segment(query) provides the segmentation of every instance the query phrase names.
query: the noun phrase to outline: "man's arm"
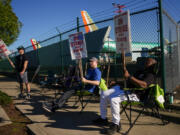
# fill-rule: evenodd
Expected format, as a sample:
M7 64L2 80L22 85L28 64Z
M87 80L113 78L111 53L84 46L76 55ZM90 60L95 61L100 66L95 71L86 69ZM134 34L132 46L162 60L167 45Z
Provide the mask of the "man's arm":
M100 83L100 81L95 80L91 81L93 80L88 80L83 77L82 79L81 79L83 83L88 83L89 84L98 86Z
M148 84L147 85L146 81L143 81L136 78L132 76L131 77L129 73L126 69L124 75L126 79L129 78L131 82L138 86L143 88L147 88Z
M10 64L14 69L15 67L15 65L14 64L8 56L6 56Z
M21 75L24 74L25 70L27 69L28 61L27 59L24 63L23 69L20 73Z
M143 88L147 88L147 86L148 86L146 82L138 79L132 76L131 78L130 76L130 81L134 83L136 85Z
M94 80L89 80L90 75L90 71L88 69L88 75L87 73L86 78L82 77L81 80L84 84L85 83L98 86L100 84L101 76L101 72L96 71Z

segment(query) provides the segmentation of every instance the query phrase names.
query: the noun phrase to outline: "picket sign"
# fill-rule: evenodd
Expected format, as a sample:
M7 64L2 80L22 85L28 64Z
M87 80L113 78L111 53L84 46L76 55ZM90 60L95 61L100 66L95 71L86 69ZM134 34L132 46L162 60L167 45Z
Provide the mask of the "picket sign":
M123 12L118 15L115 16L114 19L115 32L116 48L116 52L119 53L125 52L126 53L131 52L131 34L130 23L130 19L129 10L124 12Z
M10 54L12 53L8 50L6 45L2 39L0 39L0 56L4 58L5 57L6 57Z
M78 64L80 71L81 79L83 76L82 62L82 58L86 58L87 56L87 52L85 39L83 33L84 32L80 32L76 33L69 35L69 44L71 56L72 61L73 60L78 60Z
M0 57L3 58L7 58L12 67L15 68L15 66L11 60L8 55L12 54L11 53L7 48L7 47L3 40L0 39Z
M115 33L116 47L116 51L117 53L121 53L122 63L123 70L125 73L126 68L125 57L125 53L127 53L131 52L131 37L130 20L130 15L129 10L128 10L124 12L120 12L120 14L116 15L114 18ZM124 84L126 88L126 80L124 77Z

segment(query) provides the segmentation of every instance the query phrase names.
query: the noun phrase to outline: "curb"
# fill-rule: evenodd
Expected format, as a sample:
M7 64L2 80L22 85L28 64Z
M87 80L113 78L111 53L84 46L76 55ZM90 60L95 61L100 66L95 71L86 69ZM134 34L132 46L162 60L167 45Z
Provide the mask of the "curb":
M37 126L39 125L35 123L33 124L28 124L27 127L31 134L32 135L51 135L49 134L44 130L42 130L44 129L39 126Z
M28 129L28 134L33 135L53 135L48 133L45 131L45 130L36 123L32 123L34 122L30 119L28 118L30 117L27 117L15 104L15 108L23 115L28 119L31 121L31 124L27 124L26 126Z
M3 126L7 125L12 124L12 122L7 114L4 109L0 106L0 127Z

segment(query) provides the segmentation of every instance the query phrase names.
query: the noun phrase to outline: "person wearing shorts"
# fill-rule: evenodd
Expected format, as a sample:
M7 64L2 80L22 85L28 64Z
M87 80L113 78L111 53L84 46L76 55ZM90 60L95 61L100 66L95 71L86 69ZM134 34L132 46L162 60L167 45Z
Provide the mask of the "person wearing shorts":
M23 97L24 97L24 83L25 85L27 90L27 94L26 98L29 99L30 97L30 86L28 82L28 75L27 71L28 63L28 59L26 55L25 54L24 48L25 47L21 46L17 48L18 50L19 55L15 57L15 67L17 74L17 79L20 85L20 95L18 96Z

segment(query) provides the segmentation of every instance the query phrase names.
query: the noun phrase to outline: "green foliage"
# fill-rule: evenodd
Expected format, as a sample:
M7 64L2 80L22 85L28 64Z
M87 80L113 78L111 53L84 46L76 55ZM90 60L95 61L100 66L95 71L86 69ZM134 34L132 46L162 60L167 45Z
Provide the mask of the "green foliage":
M4 42L8 45L12 44L17 38L20 32L20 29L22 25L20 21L19 22L18 18L12 10L12 8L10 4L11 2L11 0L0 0L0 39L4 40Z
M0 91L0 105L6 105L12 103L12 101L11 97L10 97L6 94Z

